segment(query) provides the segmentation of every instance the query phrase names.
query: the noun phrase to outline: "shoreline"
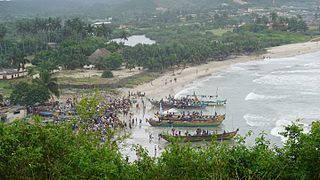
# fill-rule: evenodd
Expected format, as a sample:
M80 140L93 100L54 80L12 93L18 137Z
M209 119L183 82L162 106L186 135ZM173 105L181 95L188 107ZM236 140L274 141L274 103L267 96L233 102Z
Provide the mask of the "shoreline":
M147 97L155 99L159 99L170 94L173 95L177 94L180 91L187 85L195 81L200 79L211 75L229 67L234 64L243 63L251 61L260 61L264 60L263 57L270 57L271 59L278 58L283 58L295 56L320 51L320 46L319 42L312 42L308 42L291 44L268 48L267 49L267 53L259 55L241 56L236 57L227 59L222 61L211 61L205 64L202 64L197 66L187 67L184 69L178 69L174 71L167 72L151 82L139 85L133 88L127 89L122 90L122 94L126 95L128 91L134 92L138 91L145 92ZM175 77L178 81L174 82Z

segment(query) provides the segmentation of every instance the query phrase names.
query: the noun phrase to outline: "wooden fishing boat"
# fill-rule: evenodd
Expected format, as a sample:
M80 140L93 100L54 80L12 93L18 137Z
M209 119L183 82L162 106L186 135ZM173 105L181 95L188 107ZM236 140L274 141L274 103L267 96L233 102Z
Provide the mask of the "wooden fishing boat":
M153 106L157 108L159 108L161 103L162 107L169 109L173 108L182 109L202 109L206 108L207 105L204 103L186 102L181 101L177 100L176 102L166 101L160 101L152 100L148 99L152 105Z
M236 130L231 132L226 132L217 134L199 135L174 136L169 134L159 134L159 136L169 142L176 141L176 140L182 142L194 142L207 141L211 141L213 137L214 138L219 141L228 140L232 139L238 133L239 129Z
M215 127L219 125L223 122L224 118L219 118L221 119L209 120L190 120L192 121L185 120L187 121L179 120L150 120L148 121L151 126L164 127Z
M222 106L226 105L227 101L227 99L223 100L217 100L219 99L213 100L199 100L196 95L195 97L194 97L190 95L189 95L185 97L190 98L192 97L198 99L193 102L192 101L192 105L196 105L194 106L201 104L199 105L212 106Z
M227 101L226 98L225 100L221 100L209 101L203 101L201 102L207 106L222 106L226 105Z
M190 114L192 115L173 114L158 114L158 113L154 115L161 121L165 120L172 121L218 121L222 120L222 122L225 118L225 114L223 115L196 115Z
M186 95L185 98L194 100L196 102L200 102L201 104L205 104L207 106L222 106L226 105L227 101L227 99L223 99L225 100L218 99L218 88L215 96L211 95L199 95L194 92L192 95Z

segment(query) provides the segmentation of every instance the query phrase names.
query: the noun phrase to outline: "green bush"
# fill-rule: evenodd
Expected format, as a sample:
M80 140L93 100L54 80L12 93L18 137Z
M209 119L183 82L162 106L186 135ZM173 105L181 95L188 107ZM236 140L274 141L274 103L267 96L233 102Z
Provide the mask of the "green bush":
M102 58L98 59L98 62L95 64L98 69L112 69L112 70L120 68L123 62L123 58L122 55L116 52L115 53L111 53L109 56Z
M104 78L113 78L113 73L109 70L105 71L104 71L101 77Z
M203 146L195 146L190 143L185 144L177 142L170 143L158 158L151 157L145 149L137 145L133 146L138 159L130 163L123 156L118 145L126 138L113 129L108 129L107 133L92 131L92 119L99 114L95 109L99 103L99 97L95 95L90 98L84 98L77 105L77 113L81 122L50 124L45 125L41 123L41 119L34 117L31 123L24 121L16 121L10 124L0 123L0 179L121 179L157 179L161 180L174 179L320 179L320 122L316 121L312 123L310 132L305 133L301 127L295 124L288 126L282 134L287 140L282 147L273 147L263 134L257 137L254 146L247 146L245 141L248 136L242 137L237 137L234 144L212 141ZM75 127L73 123L77 123L78 128L76 132L71 129ZM105 143L101 142L103 136Z

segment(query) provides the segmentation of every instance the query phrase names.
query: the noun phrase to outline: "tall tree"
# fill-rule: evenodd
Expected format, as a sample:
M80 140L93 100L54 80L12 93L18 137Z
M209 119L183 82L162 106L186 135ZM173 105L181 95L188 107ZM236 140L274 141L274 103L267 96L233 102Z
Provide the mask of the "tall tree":
M57 80L58 82L57 78L52 76L52 73L49 72L45 70L39 73L39 78L35 79L34 78L34 83L35 83L46 88L49 92L57 97L61 96L60 95L58 83Z
M0 24L0 54L2 54L3 48L3 42L2 42L7 32L7 30L6 26L5 26L2 24Z
M0 94L0 106L4 105L3 104L4 98L2 94Z
M128 40L129 33L126 31L124 30L120 32L120 38L126 40Z
M15 48L12 48L8 56L7 57L8 59L11 63L13 65L18 69L19 72L20 69L24 70L25 68L25 64L29 62L29 61L26 57L26 55L22 50L17 47L13 47Z
M4 38L7 32L7 29L5 25L1 24L0 25L0 40L1 42Z
M25 82L21 82L17 84L14 87L10 97L10 102L16 105L29 106L33 106L37 103L43 103L47 101L50 97L50 93L49 92L45 87L34 83L30 84Z

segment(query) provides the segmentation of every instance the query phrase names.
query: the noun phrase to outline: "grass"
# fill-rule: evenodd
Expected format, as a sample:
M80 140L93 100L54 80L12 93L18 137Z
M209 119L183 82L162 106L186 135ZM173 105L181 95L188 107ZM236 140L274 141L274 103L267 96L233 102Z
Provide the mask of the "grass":
M31 82L31 79L29 78L18 78L20 79L8 80L0 80L0 93L4 95L5 96L9 97L12 91L12 85L22 81L23 82Z
M119 87L132 88L138 85L139 85L150 82L159 77L160 75L160 73L154 72L142 72L144 73L137 74L127 78L125 78L119 81Z
M114 79L109 79L98 77L92 77L80 78L64 77L59 77L58 79L58 83L61 84L70 84L81 85L86 84L90 85L95 84L106 84L111 83L117 81Z
M11 86L9 81L7 81L1 80L0 83L0 93L4 95L5 96L9 96L11 92Z
M232 32L233 29L231 28L222 28L224 29L221 28L217 29L207 30L207 32L211 32L213 34L217 36L221 36L225 33L228 32Z
M115 88L132 88L138 85L139 85L150 82L160 76L160 73L147 71L137 74L124 78L121 79L117 78L108 79L99 77L81 78L63 77L59 77L57 82L61 85L107 85L107 88L104 88L104 90L112 91ZM71 87L74 88L76 87ZM93 90L88 90L91 91Z
M96 91L93 89L60 89L60 92L62 96L68 96L73 97L75 95L80 95L87 94L87 95L91 94ZM100 89L99 92L108 94L109 95L114 95L114 96L119 94L119 91L115 89L107 88L103 88L105 89Z

